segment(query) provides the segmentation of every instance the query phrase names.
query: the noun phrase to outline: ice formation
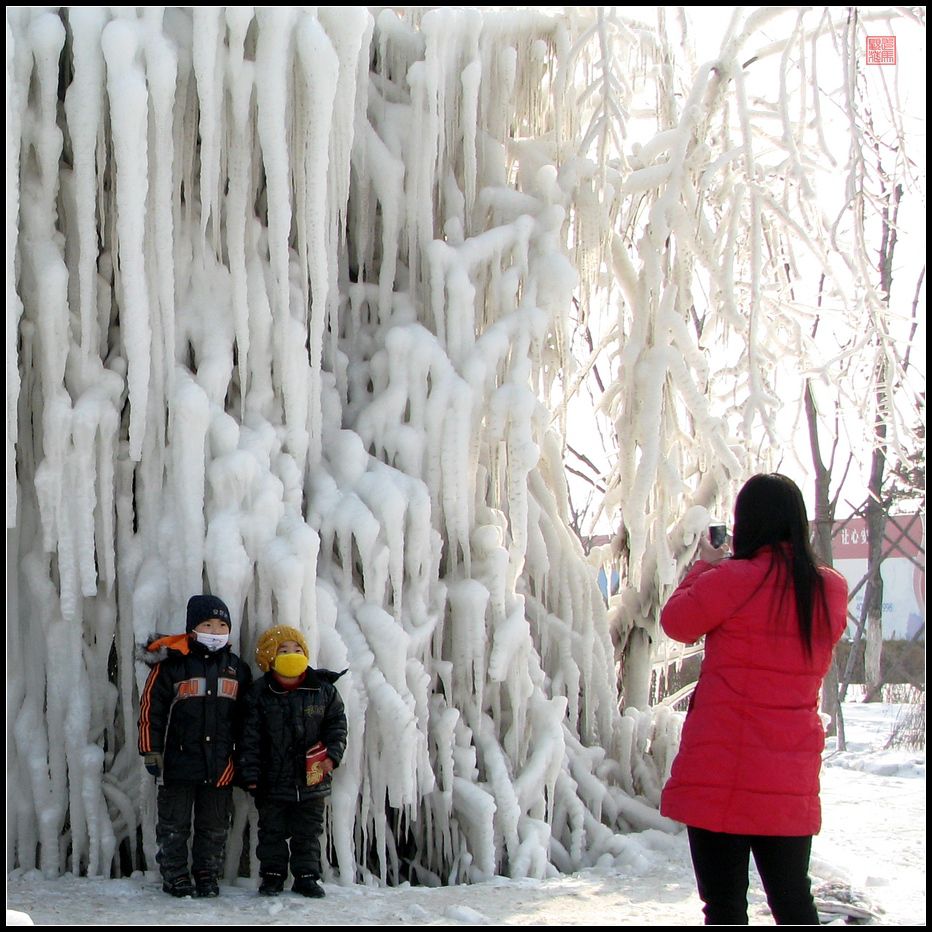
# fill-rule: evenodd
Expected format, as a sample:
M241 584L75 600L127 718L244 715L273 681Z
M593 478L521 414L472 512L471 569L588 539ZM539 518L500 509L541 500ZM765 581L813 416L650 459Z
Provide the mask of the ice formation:
M211 590L232 608L234 648L248 659L262 630L280 622L303 629L319 666L351 670L341 682L351 734L328 814L334 874L342 881L455 883L501 875L539 877L622 855L621 832L664 824L654 809L660 778L646 748L653 728L658 749L668 724L620 708L605 604L567 519L559 450L542 397L559 366L576 279L563 235L580 178L555 166L548 113L560 112L558 54L571 40L558 16L437 9L400 16L388 8L115 8L7 9L7 249L8 865L101 876L154 864L153 787L137 756L135 726L141 678L133 652L152 632L180 632L188 596ZM254 809L238 795L227 870L236 873L247 822L255 838Z

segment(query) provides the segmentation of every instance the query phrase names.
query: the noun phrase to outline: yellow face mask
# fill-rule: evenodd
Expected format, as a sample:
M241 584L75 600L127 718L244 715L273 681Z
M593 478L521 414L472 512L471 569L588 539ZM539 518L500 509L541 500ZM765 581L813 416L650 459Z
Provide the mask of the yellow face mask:
M301 675L308 667L308 659L303 653L286 653L276 655L273 664L273 668L276 672L285 677L296 677Z

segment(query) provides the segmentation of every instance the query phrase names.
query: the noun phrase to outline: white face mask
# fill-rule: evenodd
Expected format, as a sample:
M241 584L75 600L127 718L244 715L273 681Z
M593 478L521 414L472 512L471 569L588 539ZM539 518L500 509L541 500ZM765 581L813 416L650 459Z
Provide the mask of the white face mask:
M210 652L215 652L221 649L227 645L229 638L229 634L223 634L221 635L196 632L196 640Z

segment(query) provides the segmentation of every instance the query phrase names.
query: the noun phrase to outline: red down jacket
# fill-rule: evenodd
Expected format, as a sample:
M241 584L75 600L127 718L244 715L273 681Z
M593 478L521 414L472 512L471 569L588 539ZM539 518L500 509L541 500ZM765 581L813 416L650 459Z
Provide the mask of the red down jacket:
M825 626L820 607L815 608L812 654L808 658L801 643L792 588L788 591L778 614L772 606L780 604L781 575L775 566L768 576L772 549L763 547L751 560L730 559L716 565L698 561L666 603L660 621L668 637L691 644L705 634L705 653L699 678L683 728L680 747L661 797L661 814L690 826L732 834L797 836L817 834L822 824L818 782L825 734L817 711L821 682L830 665L833 647L844 631L847 611L847 582L838 572L822 568L830 625Z

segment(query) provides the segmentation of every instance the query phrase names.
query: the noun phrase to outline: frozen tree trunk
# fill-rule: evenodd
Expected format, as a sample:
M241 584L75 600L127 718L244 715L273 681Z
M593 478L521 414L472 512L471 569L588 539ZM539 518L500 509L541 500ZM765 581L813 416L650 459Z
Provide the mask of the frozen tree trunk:
M805 392L805 407L814 472L815 502L813 545L817 555L828 567L833 565L832 536L837 498L831 498L831 468L826 466L822 457L818 425L818 417L811 383L807 380ZM844 726L841 704L839 700L839 679L836 659L833 654L831 666L823 682L821 701L821 710L830 716L830 723L825 733L829 736L838 735L840 748L844 745Z
M885 461L884 449L879 448L873 453L869 490L870 497L866 507L866 515L868 539L868 565L864 599L866 616L865 637L865 701L881 701L883 680L882 673L883 634L882 627L883 583L881 572L886 515L880 499ZM878 432L882 434L884 430L883 425L878 425Z
M882 626L883 584L881 565L884 558L884 542L887 517L884 484L887 453L887 419L892 411L893 401L889 392L890 362L882 345L879 352L875 379L876 391L875 447L872 457L866 512L869 551L865 594L866 628L865 661L866 701L881 701L883 680L882 671L883 634ZM885 193L882 215L882 236L879 254L879 273L881 294L888 311L893 280L893 259L897 241L897 219L902 191L902 185L896 185Z

